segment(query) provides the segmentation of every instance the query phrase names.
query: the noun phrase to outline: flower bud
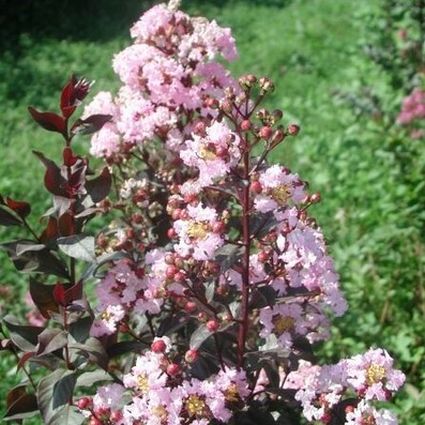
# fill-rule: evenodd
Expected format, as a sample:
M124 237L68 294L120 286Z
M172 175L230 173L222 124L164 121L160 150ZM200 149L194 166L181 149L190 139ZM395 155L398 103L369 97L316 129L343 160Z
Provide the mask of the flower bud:
M190 364L195 362L198 359L199 355L198 351L194 349L189 349L185 354L185 361Z
M288 134L292 135L290 136L295 136L299 133L300 129L300 127L296 124L290 124L288 127Z
M283 112L281 110L277 109L272 112L272 115L275 121L279 121L283 116Z
M283 140L285 136L285 132L281 130L276 130L273 135L271 140L274 146L275 145L279 143Z
M260 129L259 134L259 136L264 139L267 140L272 136L273 132L272 128L269 126L264 126Z
M172 239L176 238L177 234L177 233L174 228L170 228L169 230L168 228L167 234L168 238Z
M212 333L217 331L219 327L219 323L215 320L211 320L207 322L206 326L209 331L212 332Z
M309 196L309 200L312 204L317 203L319 203L321 199L321 196L319 192L316 192Z
M173 255L174 254L166 254L165 259L165 263L169 265L173 265L175 263L175 259Z
M264 263L268 261L270 257L270 254L268 252L264 251L260 251L258 254L258 258L260 262Z
M169 279L173 279L178 271L177 267L174 265L169 265L166 269L166 273L165 273L167 278Z
M259 80L259 84L262 94L268 93L273 91L274 89L274 85L273 83L269 78L265 77L261 77Z
M213 224L212 229L213 233L216 233L221 234L225 229L225 225L222 221L218 221Z
M243 120L240 125L241 130L243 131L247 131L251 128L251 124L250 120Z
M165 342L161 339L156 339L151 345L151 350L155 353L164 353L167 347Z
M166 371L168 375L172 376L176 376L180 374L181 372L180 366L179 365L175 363L172 363L168 365Z
M204 122L200 121L196 123L194 127L194 133L201 136L205 135L206 125Z
M173 220L175 220L175 221L180 219L181 217L182 210L178 208L174 210L171 215Z
M223 147L218 147L216 150L216 155L220 158L226 158L228 156L229 152L227 148Z
M76 405L78 408L83 410L86 409L92 405L92 399L89 397L81 397L76 403Z
M252 182L251 183L250 188L252 192L256 193L258 194L262 192L262 187L261 183L257 180Z
M175 274L174 279L175 281L181 283L186 281L186 274L184 273L185 272L179 271Z
M189 301L185 304L185 306L184 308L187 313L193 313L197 310L197 306L195 302Z

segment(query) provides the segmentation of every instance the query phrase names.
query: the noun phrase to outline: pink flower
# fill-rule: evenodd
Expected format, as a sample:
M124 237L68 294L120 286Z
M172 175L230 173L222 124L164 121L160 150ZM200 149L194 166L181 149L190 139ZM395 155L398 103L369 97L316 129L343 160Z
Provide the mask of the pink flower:
M379 400L387 400L391 394L397 391L403 384L405 380L405 376L401 371L393 369L393 360L385 350L381 349L371 349L364 354L355 356L347 361L347 372L348 376L347 381L356 391L365 391L365 399L370 400L374 399Z
M217 248L223 245L224 241L221 235L213 232L214 226L218 221L217 212L212 208L203 206L199 204L195 207L190 205L187 207L188 219L178 219L174 224L174 228L179 236L179 242L175 247L176 252L183 256L192 255L197 260L207 260L212 257Z
M98 337L106 335L110 335L116 332L119 323L125 316L125 311L121 305L110 305L101 313L100 317L96 319L93 323L90 331L90 335L93 336Z

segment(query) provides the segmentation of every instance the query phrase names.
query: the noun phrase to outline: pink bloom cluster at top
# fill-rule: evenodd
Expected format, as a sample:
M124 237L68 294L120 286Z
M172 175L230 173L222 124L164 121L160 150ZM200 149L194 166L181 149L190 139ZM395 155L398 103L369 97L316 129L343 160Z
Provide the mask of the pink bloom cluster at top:
M334 365L321 366L313 366L307 362L301 363L298 370L289 374L285 382L285 387L297 390L296 399L300 401L303 407L303 414L310 421L320 421L326 424L331 417L330 413L336 404L350 397L354 401L345 407L346 419L345 425L363 425L364 423L378 425L397 425L397 418L389 410L376 410L370 403L374 401L388 401L392 396L404 383L405 377L402 372L393 368L393 360L385 350L379 349L371 349L364 354L345 359ZM370 417L369 423L365 420Z
M219 27L215 21L210 22L202 18L192 18L180 11L175 11L161 3L146 12L130 30L135 43L116 55L113 62L113 68L124 84L115 99L107 92L100 92L86 108L85 117L96 113L109 114L114 118L92 137L91 153L96 156L111 157L127 149L156 137L165 142L170 149L176 149L184 143L191 131L191 123L186 118L196 111L200 111L201 117L214 112L205 101L210 97L221 97L225 87L236 87L236 83L225 68L213 59L220 55L227 60L234 60L237 55L234 40L229 29Z
M400 113L397 118L397 123L403 125L408 125L418 120L421 120L425 118L425 91L419 88L415 88L410 95L407 96L403 101L402 105L402 109Z

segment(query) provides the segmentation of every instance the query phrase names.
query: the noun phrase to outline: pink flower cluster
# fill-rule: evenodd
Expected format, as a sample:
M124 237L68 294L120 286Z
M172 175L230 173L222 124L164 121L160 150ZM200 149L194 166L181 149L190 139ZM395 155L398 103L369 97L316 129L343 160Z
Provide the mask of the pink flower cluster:
M129 425L142 423L148 425L180 425L184 424L199 425L208 425L213 419L226 423L232 416L231 408L242 404L250 392L246 379L245 372L227 368L212 376L207 380L201 380L194 378L187 379L182 376L178 365L172 362L172 346L167 336L156 340L152 347L157 351L161 344L166 346L165 352L149 351L137 358L135 366L123 378L123 385L117 384L112 384L99 388L92 400L83 399L78 404L88 417L94 417L101 421L106 418L116 425Z
M211 97L222 97L224 88L237 86L228 71L219 63L214 61L215 56L221 55L225 60L234 60L237 56L234 40L229 29L219 27L215 21L210 22L205 19L191 17L180 11L174 11L162 3L147 11L130 30L135 43L116 55L112 65L124 85L120 90L116 98L106 92L99 93L85 111L86 116L96 113L109 114L114 118L93 137L91 151L92 155L110 158L154 138L164 141L171 150L181 148L191 131L192 123L189 117L197 110L202 117L214 113L208 101Z
M392 396L404 383L405 377L402 372L393 368L393 360L385 350L379 349L371 349L363 355L357 355L330 366L313 366L307 362L303 362L297 371L290 373L285 382L285 387L297 390L295 398L301 402L304 416L310 421L320 421L325 424L329 422L332 417L332 411L336 405L345 400L346 425L362 425L366 424L381 425L394 425L398 423L394 414L387 410L377 410L370 403L376 401L388 401Z
M422 122L425 118L425 91L419 88L415 88L403 101L402 105L402 109L397 118L397 123L404 126L414 126ZM412 138L418 139L424 137L424 130L419 128L413 128L411 134Z

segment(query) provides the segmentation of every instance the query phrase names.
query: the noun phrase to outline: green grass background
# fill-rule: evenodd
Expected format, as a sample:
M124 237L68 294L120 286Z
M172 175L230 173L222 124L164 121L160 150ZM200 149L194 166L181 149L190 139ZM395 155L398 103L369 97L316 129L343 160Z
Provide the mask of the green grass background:
M314 208L329 243L351 308L347 316L336 321L332 341L320 348L325 360L334 360L376 346L386 347L408 376L408 383L394 406L403 425L423 425L425 421L424 228L424 192L422 180L425 161L423 141L411 141L391 125L391 120L356 115L350 107L335 96L336 92L355 92L364 86L369 87L384 100L384 110L395 111L404 93L392 90L386 75L364 55L359 43L371 36L363 18L377 9L380 0L244 0L183 1L183 8L192 13L205 15L225 26L231 26L238 43L240 59L230 67L237 75L248 72L273 77L277 87L269 106L283 108L287 122L295 121L301 124L300 136L287 142L274 156L274 160L288 165L310 183L312 191L321 191L323 202ZM62 1L63 10L35 8L31 12L36 17L27 31L23 14L15 14L19 31L8 25L1 30L4 44L0 53L0 193L33 202L34 218L50 206L41 185L42 169L31 153L31 149L42 150L50 156L60 155L60 144L57 138L35 127L25 109L30 103L42 109L57 109L57 94L71 71L95 80L94 92L119 87L110 65L113 55L129 43L128 26L147 4L132 0L104 0L96 2ZM27 284L10 266L4 254L0 252L0 284L12 286L12 297L3 300L2 312L23 312L23 297ZM0 411L4 410L6 390L19 380L11 360L0 352ZM13 232L0 230L1 239L13 238ZM78 148L83 152L88 150L88 141L81 141Z

